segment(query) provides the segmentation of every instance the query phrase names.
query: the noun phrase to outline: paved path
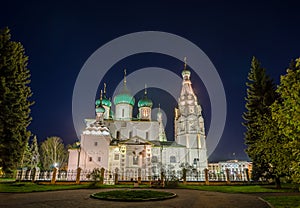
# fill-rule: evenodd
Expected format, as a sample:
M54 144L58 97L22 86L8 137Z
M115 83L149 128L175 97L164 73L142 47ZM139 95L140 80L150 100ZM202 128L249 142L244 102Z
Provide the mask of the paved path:
M258 196L245 194L234 194L211 192L199 191L195 190L177 189L170 190L166 189L163 190L172 192L177 194L178 196L174 198L161 201L143 202L116 202L93 199L88 196L93 193L101 191L107 191L107 189L84 189L80 190L54 191L48 192L26 193L0 193L0 207L3 208L9 207L18 208L47 208L51 207L74 208L99 208L103 207L107 208L112 207L126 207L165 208L178 208L182 207L187 208L236 208L240 207L245 208L268 208L269 206L258 198Z

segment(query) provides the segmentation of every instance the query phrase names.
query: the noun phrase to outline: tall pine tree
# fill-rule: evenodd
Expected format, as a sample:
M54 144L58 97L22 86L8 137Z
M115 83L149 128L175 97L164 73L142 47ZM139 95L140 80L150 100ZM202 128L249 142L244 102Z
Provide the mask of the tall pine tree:
M30 72L27 68L28 58L21 43L17 42L11 40L10 32L8 28L0 29L0 110L0 167L2 167L5 173L12 173L20 164L22 157L30 136L30 133L27 128L31 121L30 112L30 106L34 103L29 100L32 94L29 86L30 80Z
M32 156L31 161L31 168L37 168L38 166L39 164L40 166L40 156L38 146L37 138L38 137L34 136L33 139L31 146L31 152Z
M248 75L247 89L246 106L247 111L243 115L245 122L243 123L246 128L245 137L245 142L247 146L246 152L247 152L253 163L253 171L252 176L254 180L258 180L261 177L268 177L267 173L269 173L270 167L269 161L266 158L265 152L262 147L262 138L264 138L266 127L269 121L271 114L270 105L276 100L275 86L272 79L266 75L265 69L261 67L261 65L257 59L253 57L250 71Z

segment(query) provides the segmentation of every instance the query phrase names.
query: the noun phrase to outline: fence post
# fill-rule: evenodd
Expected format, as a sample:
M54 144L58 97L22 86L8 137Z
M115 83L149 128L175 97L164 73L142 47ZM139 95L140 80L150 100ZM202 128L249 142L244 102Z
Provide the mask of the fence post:
M117 184L118 184L118 173L116 171L115 175L115 179L114 183Z
M116 167L115 172L114 176L115 174L114 180L114 184L118 184L118 175L119 169L117 168Z
M183 177L182 175L183 180L183 184L186 184L186 172L187 172L186 168L183 168L182 172L183 170Z
M56 180L57 172L57 168L53 168L53 172L51 182L51 184L55 184Z
M209 170L206 168L204 169L205 175L205 185L209 185L209 179L208 174Z
M104 175L105 169L103 168L101 168L101 175L100 180L100 184L103 184L104 182Z
M76 184L80 184L80 180L81 170L83 170L79 167L77 168L76 179Z
M138 184L141 184L141 169L139 167L138 172Z
M163 170L161 173L161 187L163 187L164 189L165 185L165 176Z
M224 170L226 171L226 183L229 184L232 182L230 180L229 169Z
M31 172L32 177L30 178L32 178L32 182L35 182L36 178L36 172L37 172L36 168L33 168Z

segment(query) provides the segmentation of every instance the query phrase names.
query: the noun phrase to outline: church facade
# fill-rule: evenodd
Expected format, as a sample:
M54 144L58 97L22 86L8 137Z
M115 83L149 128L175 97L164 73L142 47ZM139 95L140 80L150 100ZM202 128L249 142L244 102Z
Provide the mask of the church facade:
M95 168L104 168L118 173L121 180L136 180L138 176L143 180L149 180L159 177L161 172L169 172L179 174L183 167L187 165L198 171L203 171L207 166L206 141L203 116L201 107L193 90L190 78L191 72L187 69L186 64L182 73L182 87L178 102L178 108L175 109L174 123L175 141L169 141L167 140L162 120L162 114L159 110L155 119L151 119L151 111L154 103L148 97L146 87L143 97L137 103L139 112L135 118L133 115L133 108L135 104L135 99L130 93L126 85L126 72L124 78L122 91L114 97L115 112L112 109L112 103L106 96L106 87L104 84L104 92L101 91L100 99L96 100L95 105L96 119L85 119L86 129L81 133L80 144L75 148L69 149L68 170L74 170L79 167L83 170L92 170Z

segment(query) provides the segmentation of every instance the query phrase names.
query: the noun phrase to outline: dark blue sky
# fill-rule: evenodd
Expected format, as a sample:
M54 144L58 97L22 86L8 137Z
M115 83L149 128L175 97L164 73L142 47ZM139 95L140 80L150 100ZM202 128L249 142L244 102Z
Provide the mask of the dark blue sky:
M243 137L244 128L241 124L245 103L246 88L245 86L252 56L256 56L278 84L280 75L285 73L290 60L300 56L300 26L299 3L295 1L272 1L268 2L252 1L193 1L165 0L160 2L154 1L145 2L141 1L84 1L75 3L71 1L51 1L47 3L41 1L1 2L0 27L8 26L11 30L14 40L22 42L29 57L29 69L31 69L33 98L36 102L32 109L33 122L30 126L32 133L37 135L40 142L49 136L60 136L66 144L73 143L77 137L74 130L72 119L72 94L77 75L85 62L92 53L104 44L118 37L129 33L152 30L169 32L183 37L194 43L205 52L215 66L223 82L225 89L227 101L227 120L224 132L220 142L210 160L221 160L234 158L247 159ZM183 63L170 57L154 54L139 54L117 63L105 77L106 81L113 88L122 80L122 73L114 73L121 68L127 67L129 73L141 67L156 66L179 72ZM206 120L210 120L210 102L199 78L193 77L194 87L201 102ZM158 89L150 89L149 94L154 101L155 106L158 98L162 104L170 101L163 99ZM165 111L171 114L176 104L174 100ZM167 128L168 136L172 140L172 123ZM109 96L114 92L108 89Z

